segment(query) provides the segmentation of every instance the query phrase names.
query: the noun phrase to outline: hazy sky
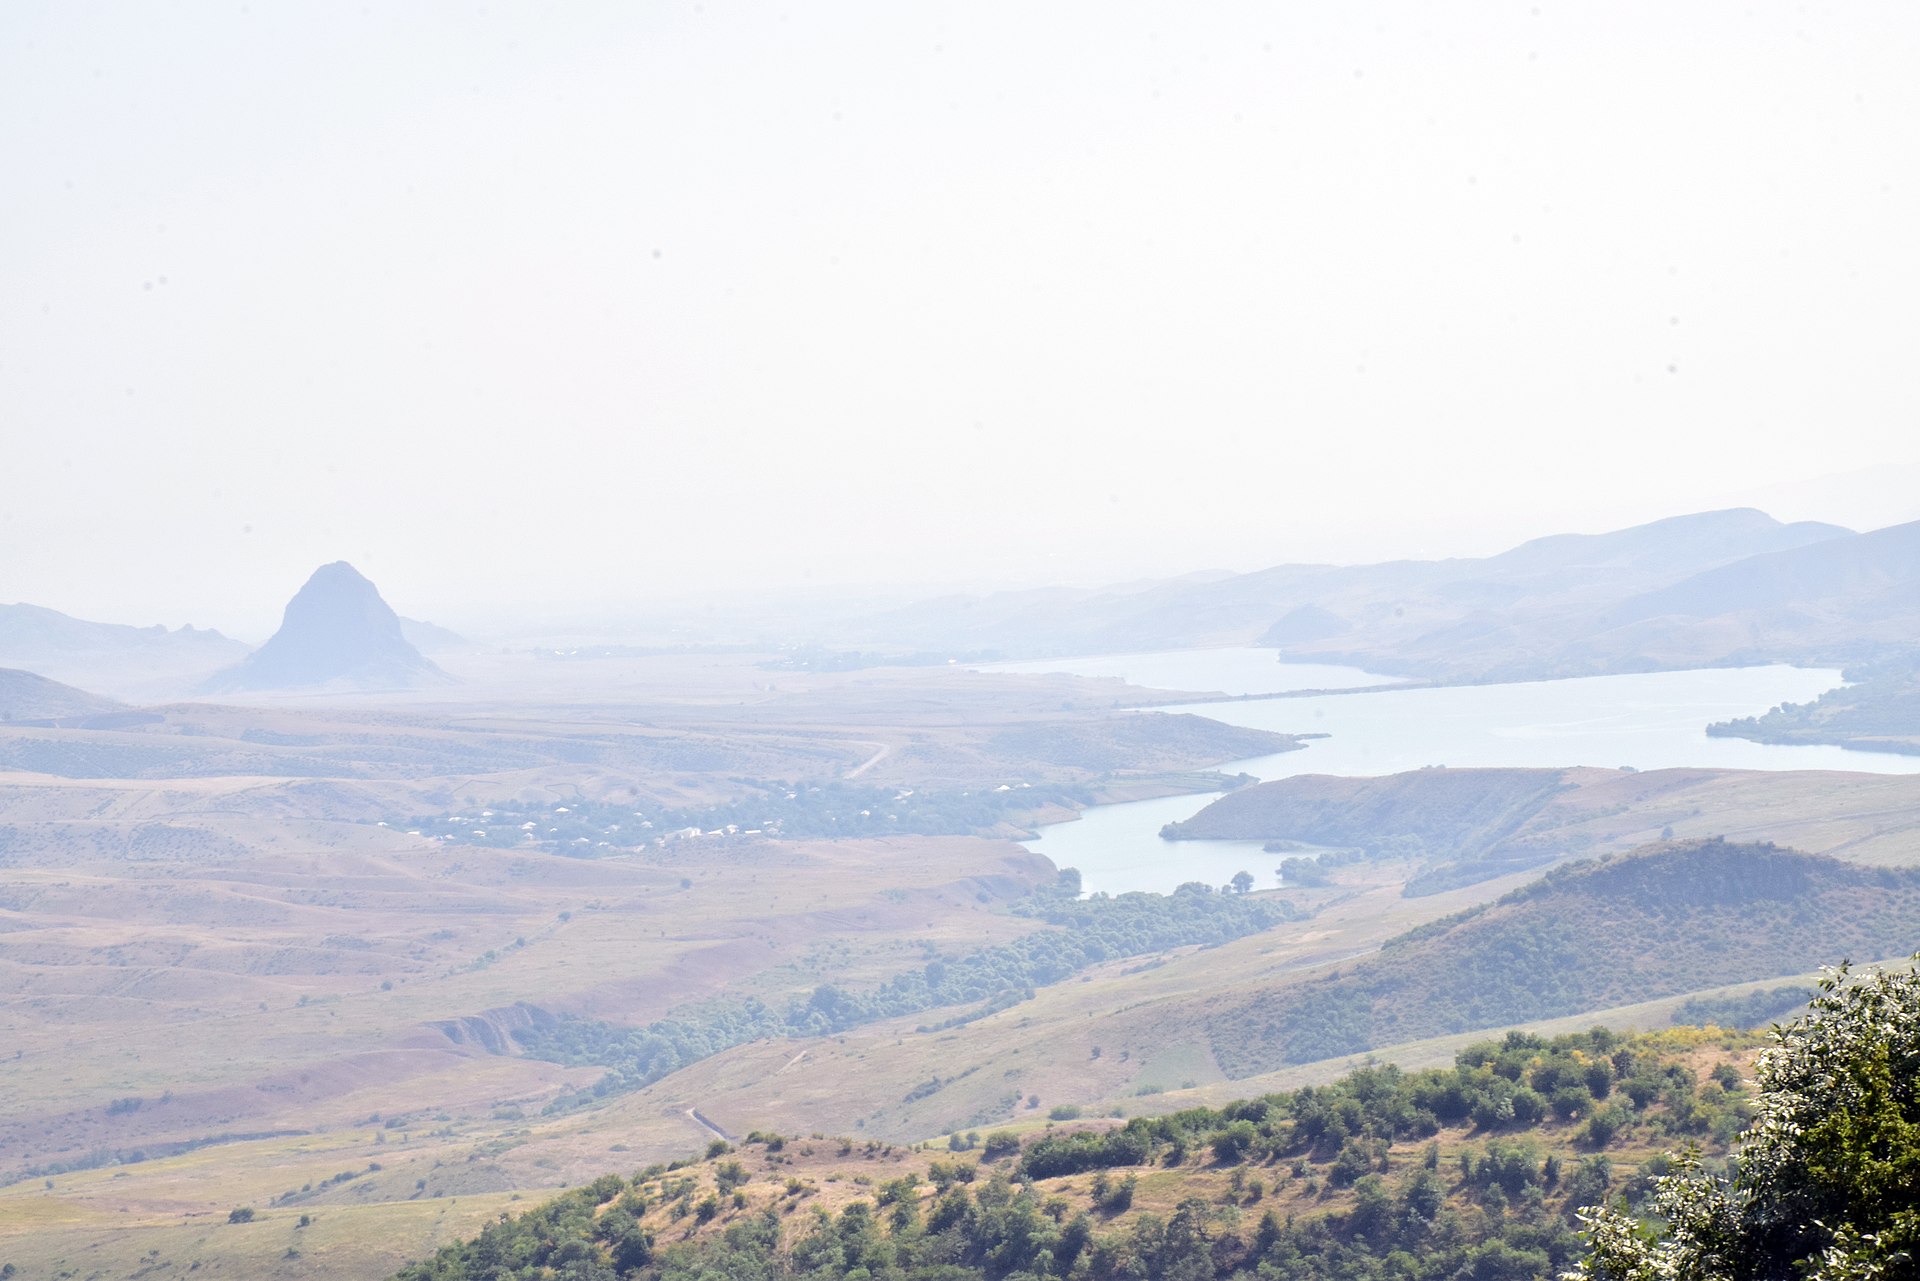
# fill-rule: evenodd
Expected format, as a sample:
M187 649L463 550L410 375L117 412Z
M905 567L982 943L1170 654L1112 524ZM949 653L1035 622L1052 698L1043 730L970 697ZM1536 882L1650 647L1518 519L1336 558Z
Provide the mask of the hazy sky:
M1617 525L1738 497L1887 462L1872 509L1920 458L1920 76L1920 5L1888 4L932 4L40 4L0 5L0 595L117 621L207 622L259 637L315 564L348 557L407 611L456 623L512 606L629 612L663 593L871 581L1087 581L1295 560L1487 551L1540 532ZM1845 517L1851 483L1803 513Z

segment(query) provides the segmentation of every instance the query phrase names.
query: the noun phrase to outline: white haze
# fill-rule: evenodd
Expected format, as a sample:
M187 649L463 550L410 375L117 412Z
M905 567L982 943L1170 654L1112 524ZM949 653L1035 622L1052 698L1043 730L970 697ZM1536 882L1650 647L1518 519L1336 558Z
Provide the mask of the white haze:
M662 596L875 583L1091 581L1289 561L1484 552L1539 533L1625 524L1866 466L1917 463L1920 223L1920 10L1909 4L1493 4L161 5L8 4L0 18L0 432L0 594L102 619L210 623L259 637L313 565L348 557L406 611L453 623L521 611L631 612ZM1884 513L1889 488L1868 472L1803 514Z

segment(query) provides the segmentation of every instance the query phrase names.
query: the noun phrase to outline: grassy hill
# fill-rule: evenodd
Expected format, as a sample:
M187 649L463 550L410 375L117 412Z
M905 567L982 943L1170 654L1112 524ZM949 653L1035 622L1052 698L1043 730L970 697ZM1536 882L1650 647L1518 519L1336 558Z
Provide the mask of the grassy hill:
M1241 759L1296 750L1306 746L1300 736L1232 726L1185 713L1158 713L1150 715L1111 716L1094 720L1057 721L1001 730L984 744L988 752L1001 759L1042 761L1101 774L1120 770L1175 769L1199 761Z
M27 722L50 723L111 714L124 710L123 705L27 671L0 667L0 723L18 724Z
M1406 888L1408 896L1429 895L1571 858L1624 852L1663 840L1721 835L1734 840L1762 840L1869 864L1912 866L1917 861L1907 816L1920 801L1920 776L1687 769L1641 771L1580 767L1564 769L1429 769L1370 779L1305 775L1245 788L1166 828L1166 835L1202 839L1258 839L1330 847L1319 854L1273 850L1290 885L1317 884L1352 863L1408 858L1419 863Z
M1171 839L1232 839L1287 838L1328 846L1367 846L1399 836L1412 837L1436 852L1481 851L1497 844L1539 811L1564 785L1565 771L1524 769L1429 769L1376 778L1303 775L1260 784L1220 798L1187 821L1169 824L1164 834Z
M1066 1123L1036 1131L955 1135L943 1146L752 1133L738 1148L716 1139L701 1159L606 1176L400 1271L396 1281L458 1281L511 1274L588 1278L893 1277L915 1280L1071 1276L1097 1281L1269 1274L1342 1281L1389 1276L1537 1277L1554 1274L1578 1257L1573 1211L1620 1193L1637 1199L1664 1164L1661 1148L1689 1141L1719 1153L1750 1116L1743 1073L1753 1038L1700 1030L1629 1039L1601 1030L1549 1039L1520 1034L1466 1048L1451 1066L1413 1073L1369 1066L1327 1085L1120 1123ZM257 1211L240 1230L295 1239L284 1222L256 1229Z
M1277 780L1229 793L1186 821L1168 824L1161 834L1166 839L1276 839L1351 850L1373 857L1424 858L1435 863L1408 891L1421 892L1482 880L1543 863L1580 845L1528 829L1561 826L1536 822L1558 796L1579 787L1568 776L1590 777L1591 771L1524 769L1427 769L1374 779L1308 775ZM1283 869L1290 879L1318 868Z
M1765 845L1707 841L1674 844L1567 866L1492 903L1412 930L1386 943L1378 953L1311 983L1221 1000L1204 1028L1216 1058L1231 1077L1429 1036L1560 1016L1708 987L1802 972L1829 959L1903 954L1920 942L1920 872L1870 869Z

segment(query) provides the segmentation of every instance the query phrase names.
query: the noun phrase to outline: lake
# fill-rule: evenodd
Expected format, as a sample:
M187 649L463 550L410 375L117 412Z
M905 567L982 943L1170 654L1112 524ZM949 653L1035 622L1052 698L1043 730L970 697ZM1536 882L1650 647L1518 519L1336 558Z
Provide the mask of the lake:
M1781 702L1807 702L1843 682L1835 670L1768 666L1596 677L1512 684L1380 690L1186 705L1175 709L1238 725L1291 733L1325 733L1302 750L1229 763L1220 768L1267 780L1309 773L1376 776L1438 765L1457 767L1629 766L1643 770L1686 766L1769 770L1824 769L1886 773L1920 773L1920 758L1848 751L1830 746L1777 746L1705 735L1708 723L1762 713ZM1263 852L1261 841L1163 841L1157 835L1163 824L1193 816L1219 793L1093 807L1074 822L1049 825L1025 845L1063 867L1077 867L1087 891L1169 890L1190 879L1221 886L1243 867L1267 883L1277 856ZM1281 664L1270 650L1225 649L996 665L996 669L1127 677L1156 688L1239 694L1371 687L1391 680L1351 668Z

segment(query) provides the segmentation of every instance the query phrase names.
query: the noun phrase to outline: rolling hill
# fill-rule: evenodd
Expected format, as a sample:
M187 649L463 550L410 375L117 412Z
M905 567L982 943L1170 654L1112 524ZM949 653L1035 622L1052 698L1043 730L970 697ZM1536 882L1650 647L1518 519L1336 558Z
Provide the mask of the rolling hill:
M1377 954L1303 985L1219 1001L1204 1033L1226 1072L1235 1077L1429 1036L1543 1019L1730 983L1800 973L1837 958L1906 955L1920 945L1920 871L1870 869L1770 846L1711 840L1669 844L1562 867L1488 905L1415 929L1387 942Z
M16 669L0 668L0 723L50 725L58 722L96 717L124 710L123 705L32 673Z
M1219 798L1188 820L1169 824L1161 835L1169 839L1282 839L1322 846L1367 848L1410 837L1429 853L1449 857L1483 857L1500 846L1566 788L1568 771L1529 769L1431 769L1375 778L1299 775L1248 787Z

